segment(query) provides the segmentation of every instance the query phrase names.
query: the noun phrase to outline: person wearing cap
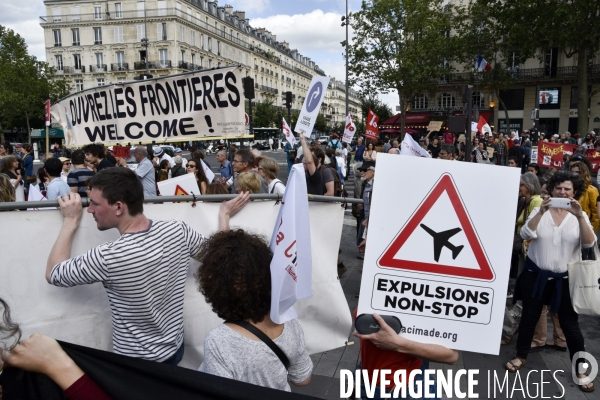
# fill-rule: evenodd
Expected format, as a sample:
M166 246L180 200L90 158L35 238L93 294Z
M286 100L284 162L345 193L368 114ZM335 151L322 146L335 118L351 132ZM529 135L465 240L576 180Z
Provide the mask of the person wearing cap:
M186 170L182 166L182 159L181 155L176 155L173 159L175 166L171 168L171 178L173 178L184 175L186 174Z
M187 164L187 160L182 154L182 149L180 148L176 148L174 151L174 155L177 156L181 156L182 160L182 168L186 169Z
M328 146L335 150L337 149L341 149L342 147L339 137L336 133L333 133L331 137L333 138L329 141Z
M61 161L62 165L62 170L60 176L61 179L66 183L67 183L68 177L70 171L71 163L70 159L65 157L59 157L58 159Z
M153 147L154 161L154 165L158 167L163 160L168 160L171 168L175 166L172 157L165 152L162 147L158 146L154 146L156 147Z

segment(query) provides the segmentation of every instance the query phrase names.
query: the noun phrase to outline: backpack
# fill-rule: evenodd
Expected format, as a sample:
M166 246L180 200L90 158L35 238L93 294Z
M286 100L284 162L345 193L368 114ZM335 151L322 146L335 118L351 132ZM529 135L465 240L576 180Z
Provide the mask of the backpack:
M337 149L337 148L341 148L341 147L340 143L338 139L332 139L328 144L329 147ZM334 142L335 140L335 144Z
M337 170L332 167L328 165L323 165L320 169L321 176L324 183L324 172L323 174L324 168L329 168L332 173L334 177L334 197L347 197L347 193L343 193L345 192L342 187L341 181L337 172ZM325 183L322 184L325 185Z

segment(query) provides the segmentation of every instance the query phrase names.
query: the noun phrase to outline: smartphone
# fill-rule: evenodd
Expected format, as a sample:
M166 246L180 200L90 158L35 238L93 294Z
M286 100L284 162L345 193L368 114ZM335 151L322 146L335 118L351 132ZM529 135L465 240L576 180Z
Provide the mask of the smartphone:
M562 208L564 209L571 208L571 200L567 198L551 198L550 201L551 201L550 206L552 208Z
M361 314L356 318L355 323L355 328L358 333L363 334L369 334L374 333L379 331L381 327L377 321L372 314ZM380 315L383 320L398 334L399 334L402 327L400 320L396 316L386 315Z

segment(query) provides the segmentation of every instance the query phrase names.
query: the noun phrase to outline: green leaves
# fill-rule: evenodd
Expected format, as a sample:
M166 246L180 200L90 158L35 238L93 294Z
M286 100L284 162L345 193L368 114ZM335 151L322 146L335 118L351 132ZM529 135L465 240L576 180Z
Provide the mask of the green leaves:
M70 90L68 82L63 79L55 79L54 70L45 62L38 61L35 57L29 55L27 51L27 45L22 37L6 27L0 25L0 127L25 127L29 129L31 124L38 126L43 126L44 116L44 102L49 98L54 102L68 94Z
M450 6L445 6L443 0L365 0L362 4L361 10L353 15L351 22L354 34L349 52L349 71L352 84L360 86L363 95L367 96L386 92L392 89L398 90L402 97L409 100L417 94L435 91L438 80L449 71L448 63L455 58L455 40L447 34L452 27L453 17Z

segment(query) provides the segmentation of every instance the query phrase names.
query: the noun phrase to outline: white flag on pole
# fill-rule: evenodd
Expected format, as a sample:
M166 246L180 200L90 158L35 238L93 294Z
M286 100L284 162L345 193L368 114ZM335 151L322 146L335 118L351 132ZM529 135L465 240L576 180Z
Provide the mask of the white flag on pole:
M305 299L312 296L311 280L312 276L312 263L309 219L305 216L309 215L307 189L303 164L295 164L291 170L281 204L271 240L270 248L273 253L273 257L270 267L271 273L272 295L270 316L274 323L281 324L298 317L293 306L298 299Z
M215 174L208 166L203 160L200 160L202 165L203 170L206 176L209 183L212 183L215 177Z
M426 157L431 158L431 155L416 142L414 140L410 134L405 134L405 137L401 145L400 155L404 155L422 157Z
M282 129L288 142L289 142L292 147L296 144L296 139L286 121L285 118L282 118Z
M47 199L41 192L38 187L37 185L30 185L28 195L28 201L46 201ZM39 208L28 208L27 210L29 211L34 210L39 210ZM54 209L53 207L49 207L46 209Z
M347 115L345 128L342 139L342 142L349 143L351 143L356 131L356 127L353 121L351 114L350 113Z

